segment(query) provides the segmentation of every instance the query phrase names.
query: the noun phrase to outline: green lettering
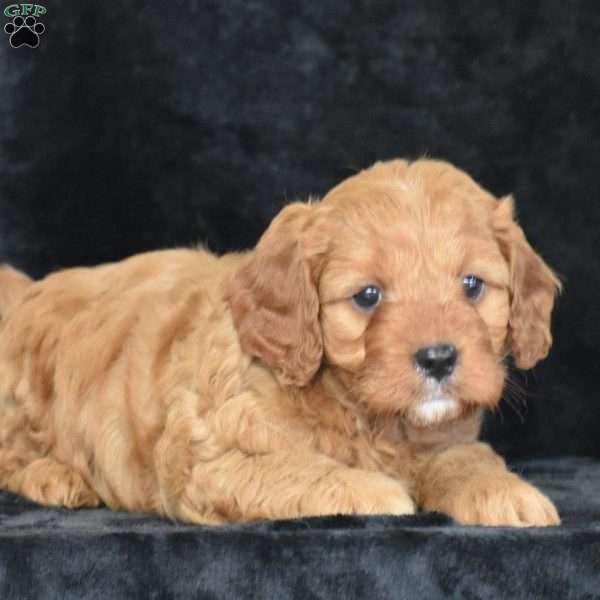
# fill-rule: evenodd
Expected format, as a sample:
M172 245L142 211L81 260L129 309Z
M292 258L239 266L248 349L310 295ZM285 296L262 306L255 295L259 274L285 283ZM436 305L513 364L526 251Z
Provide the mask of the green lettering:
M35 5L34 11L33 14L36 18L37 17L41 15L46 14L47 11L45 7L41 5Z
M31 13L33 9L34 4L21 4L22 10L21 15L23 16L27 15Z
M19 15L20 13L20 9L18 4L8 5L4 10L4 15L7 17L14 17Z

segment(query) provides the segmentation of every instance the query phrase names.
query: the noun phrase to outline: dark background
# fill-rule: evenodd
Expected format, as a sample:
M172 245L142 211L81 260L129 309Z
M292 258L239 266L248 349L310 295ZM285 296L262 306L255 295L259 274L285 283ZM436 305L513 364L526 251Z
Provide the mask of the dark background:
M597 2L364 1L259 1L82 2L46 0L47 14L39 19L47 26L38 48L12 48L0 29L0 258L38 277L57 268L115 260L143 250L202 242L219 252L252 246L277 210L288 200L321 194L341 179L379 159L428 155L453 161L497 195L515 193L522 225L533 245L564 278L566 288L555 315L555 346L550 358L526 375L512 374L520 388L486 424L484 435L508 456L575 454L600 456L600 400L598 396L600 252L600 8Z

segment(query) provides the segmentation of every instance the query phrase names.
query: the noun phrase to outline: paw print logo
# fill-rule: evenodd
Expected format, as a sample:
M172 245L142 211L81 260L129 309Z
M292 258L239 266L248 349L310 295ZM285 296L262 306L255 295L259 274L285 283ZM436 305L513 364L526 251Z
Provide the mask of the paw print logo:
M4 31L10 36L9 40L12 47L15 48L25 45L35 49L39 44L39 36L43 34L46 27L33 16L29 15L25 19L21 16L15 16L11 23L5 24Z

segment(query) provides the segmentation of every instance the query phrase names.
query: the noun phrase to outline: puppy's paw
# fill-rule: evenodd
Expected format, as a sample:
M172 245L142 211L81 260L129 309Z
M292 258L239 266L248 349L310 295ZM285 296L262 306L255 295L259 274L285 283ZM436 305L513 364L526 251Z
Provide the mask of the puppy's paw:
M560 519L556 509L550 500L534 487L517 476L508 472L500 475L492 474L486 477L479 477L467 482L460 492L449 500L449 506L440 508L460 523L467 524L490 526L536 527L555 526L560 524Z
M349 468L337 469L327 477L321 480L315 494L311 494L313 503L317 504L319 514L376 514L409 515L415 513L415 505L403 482L388 477L380 473Z
M58 506L64 506L68 508L95 507L100 504L100 499L96 493L77 471L67 465L62 464L50 457L45 457L36 460L28 465L21 474L22 482L17 492L43 505Z

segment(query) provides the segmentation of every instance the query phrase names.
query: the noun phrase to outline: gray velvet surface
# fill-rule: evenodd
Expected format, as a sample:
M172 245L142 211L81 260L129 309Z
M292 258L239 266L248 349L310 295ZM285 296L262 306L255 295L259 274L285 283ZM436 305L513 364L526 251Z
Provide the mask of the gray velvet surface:
M164 598L308 600L336 598L347 600L421 598L506 598L511 600L541 598L600 598L600 462L582 458L530 460L512 467L543 490L556 502L563 520L561 527L524 529L459 526L443 515L422 513L412 517L352 517L340 516L227 526L214 528L179 524L145 515L112 512L106 509L72 511L39 507L7 493L0 494L0 598Z

